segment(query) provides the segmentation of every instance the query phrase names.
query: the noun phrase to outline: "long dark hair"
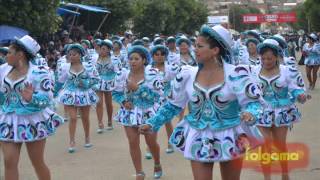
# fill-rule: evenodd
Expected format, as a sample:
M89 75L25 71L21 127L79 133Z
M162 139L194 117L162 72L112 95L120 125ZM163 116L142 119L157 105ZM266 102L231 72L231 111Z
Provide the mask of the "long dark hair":
M217 58L220 64L224 63L223 62L222 58L220 58L226 54L226 52L225 51L218 42L218 41L214 39L206 34L200 34L200 36L204 37L209 45L210 49L217 47L219 48L219 53L218 58Z
M11 43L11 47L15 49L16 52L20 52L19 51L24 53L28 61L32 60L34 57L34 56L27 51L24 47L20 45L15 43Z

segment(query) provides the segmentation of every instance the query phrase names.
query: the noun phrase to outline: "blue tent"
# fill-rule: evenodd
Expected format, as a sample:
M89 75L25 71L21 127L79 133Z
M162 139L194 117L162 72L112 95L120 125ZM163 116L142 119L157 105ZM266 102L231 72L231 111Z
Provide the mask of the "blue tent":
M79 14L81 13L77 12L67 9L59 7L56 11L57 14L61 16L66 15L64 14L69 14L77 16L81 15Z
M65 3L67 4L63 4L62 7L66 9L70 9L74 10L79 9L93 12L100 13L109 13L107 14L111 13L111 12L104 8L95 6L90 6L81 4L71 3Z
M3 43L8 43L16 37L20 38L24 36L25 35L29 34L28 31L25 30L17 27L9 26L5 25L1 25L0 28L0 43L5 44Z

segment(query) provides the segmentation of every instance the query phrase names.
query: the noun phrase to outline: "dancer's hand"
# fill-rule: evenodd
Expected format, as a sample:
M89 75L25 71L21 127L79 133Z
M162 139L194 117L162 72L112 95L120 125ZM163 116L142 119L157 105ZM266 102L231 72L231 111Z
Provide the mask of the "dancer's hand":
M133 106L131 102L126 101L126 102L123 103L123 105L126 110L130 110L133 109Z
M254 120L254 118L252 114L248 112L243 112L242 114L241 112L240 119L243 121L248 122Z
M136 91L138 88L139 87L138 84L135 83L129 80L127 82L127 89L130 91Z
M31 83L26 82L24 87L21 91L21 95L22 97L26 102L30 102L32 100L32 96L34 91L34 89Z
M142 125L139 127L139 132L142 134L149 134L151 131L152 127L150 125L146 124Z
M299 103L304 104L306 102L307 98L309 98L307 99L311 98L310 94L309 97L308 97L304 94L300 94L297 98L298 102L301 102Z

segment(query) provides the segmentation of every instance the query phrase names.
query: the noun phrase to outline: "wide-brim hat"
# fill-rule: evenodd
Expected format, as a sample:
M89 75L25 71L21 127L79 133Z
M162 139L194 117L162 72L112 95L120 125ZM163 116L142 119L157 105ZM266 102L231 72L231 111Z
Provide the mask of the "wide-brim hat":
M259 41L262 42L263 40L264 39L260 36L259 32L258 32L255 30L249 30L245 32L247 36L248 35L253 36L255 38Z
M111 49L113 49L113 44L111 40L107 39L103 40L101 40L99 45L100 47L105 46L106 46Z
M248 38L250 39L246 39L245 44L248 48L248 44L252 42L253 43L257 45L261 42L259 41L255 38Z
M187 37L183 36L179 37L176 41L176 45L179 46L183 43L183 42L188 44L188 46L191 46L191 42Z
M16 44L21 47L29 54L33 57L35 57L37 53L40 49L41 48L39 44L38 44L36 40L34 40L31 36L27 35L26 35L21 38L20 39L16 37L15 38L12 43Z
M306 36L314 41L318 41L318 36L316 34L312 33Z
M151 56L148 50L148 49L141 45L135 45L131 46L128 50L128 59L132 53L141 53L145 55L146 59L146 63L145 63L146 65L150 63L151 61Z
M158 51L161 50L159 51L164 52L166 57L168 56L169 52L168 48L166 46L162 45L157 45L153 47L150 52L152 56Z
M96 43L98 46L102 40L100 39L96 39L95 38L94 43Z
M90 47L91 49L91 44L89 40L81 40L81 45L82 43L87 45L89 49Z
M67 53L68 52L73 49L76 49L80 50L80 54L82 57L85 56L86 52L85 54L85 50L80 44L76 43L74 44L70 44L67 49Z
M166 42L167 44L170 43L175 43L176 41L175 37L171 36L167 38Z
M282 49L277 41L273 39L267 39L265 40L261 43L258 45L257 49L259 54L261 54L261 51L266 48L274 49L278 54L276 55L281 56L282 54Z
M134 46L139 45L143 46L144 44L144 43L141 39L137 39L133 41L132 45Z
M144 42L150 42L150 39L147 37L143 37L142 40Z
M119 40L115 40L114 39L113 44L118 44L120 47L121 49L123 45L121 41Z
M273 39L277 41L282 49L286 49L288 46L286 41L284 37L279 34L277 34L275 35L270 37L269 39Z
M0 53L2 53L6 55L8 53L9 49L8 47L0 47Z
M222 48L224 49L225 54L221 56L223 56L223 60L228 63L231 63L232 61L232 49L231 49L234 44L231 33L225 28L223 26L219 25L213 26L212 28L206 25L203 25L200 30L200 35L206 35L213 39L217 41L221 47Z
M161 45L165 43L165 40L162 38L158 37L154 39L153 44L156 45Z

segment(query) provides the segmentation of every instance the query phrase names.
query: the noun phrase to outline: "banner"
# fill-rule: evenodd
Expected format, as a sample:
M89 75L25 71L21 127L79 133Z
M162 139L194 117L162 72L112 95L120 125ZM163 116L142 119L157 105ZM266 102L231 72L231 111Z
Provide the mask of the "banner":
M280 23L289 22L296 22L297 20L296 15L293 11L293 13L285 13L267 14L247 14L243 15L243 23L246 24L250 24L254 23L258 24L266 22L276 22Z
M208 24L216 25L219 24L228 23L229 19L228 21L228 16L208 16Z

